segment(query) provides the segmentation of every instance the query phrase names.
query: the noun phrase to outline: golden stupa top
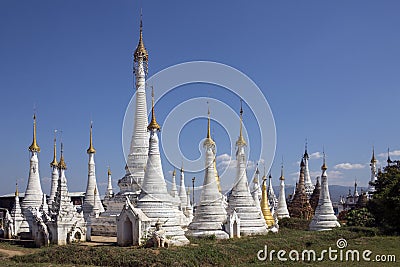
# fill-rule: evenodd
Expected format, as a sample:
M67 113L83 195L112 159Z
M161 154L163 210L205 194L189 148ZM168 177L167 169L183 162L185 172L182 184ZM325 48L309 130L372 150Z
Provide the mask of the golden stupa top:
M174 169L172 175L175 176L176 176L176 169Z
M212 140L210 130L210 112L208 109L208 123L207 132L207 136L204 142L204 146L208 146L215 145L215 142Z
M377 161L374 154L374 148L373 146L373 151L371 161L371 163L376 163Z
M109 177L112 173L110 169L110 167L108 167L108 170L107 173Z
M327 166L326 164L325 153L323 153L323 164L321 168L321 170L326 171L328 167Z
M247 145L242 133L242 127L243 129L242 123L243 125L243 119L242 117L243 113L242 104L241 102L240 117L240 132L239 137L236 143L237 146L245 146Z
M154 90L152 86L152 117L151 121L148 126L148 130L156 130L160 131L160 125L157 123L154 109Z
M65 169L63 170L67 169L66 163L65 163L63 155L63 145L61 142L61 154L60 159L58 165L58 167L61 169Z
M96 153L96 151L93 146L92 137L92 124L91 122L90 129L90 144L88 150L87 148L87 153L89 154Z
M285 180L284 175L284 168L282 163L281 169L281 173L280 180Z
M142 27L143 29L142 19L141 17L140 24L140 33L139 42L137 47L134 53L134 61L137 62L141 57L143 60L144 61L148 61L148 53L144 45L143 38Z
M16 181L16 187L15 196L19 196L18 184Z
M53 157L53 160L50 164L51 167L57 167L58 165L58 163L56 157L56 136L54 139Z
M36 114L34 114L33 118L34 122L33 129L33 139L32 143L29 147L29 150L32 152L40 152L40 148L38 144L37 145L36 134Z

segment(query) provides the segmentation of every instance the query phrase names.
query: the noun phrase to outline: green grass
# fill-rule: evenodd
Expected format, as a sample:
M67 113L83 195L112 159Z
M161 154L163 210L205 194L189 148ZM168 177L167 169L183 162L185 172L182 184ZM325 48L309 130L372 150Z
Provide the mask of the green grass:
M400 262L400 236L382 236L375 230L360 228L344 228L322 232L314 232L281 228L280 232L276 234L271 233L265 236L244 237L239 239L221 240L199 239L191 239L191 244L184 247L172 247L168 249L154 249L110 247L111 246L94 247L84 246L77 244L65 246L53 246L34 250L33 254L18 256L3 260L5 266L55 266L59 265L80 266L201 266L299 266L396 266L396 263L383 263L379 265L375 262L334 262L330 261L314 262L281 262L275 257L273 261L261 261L257 259L257 252L267 245L269 252L273 249L277 251L282 249L288 252L293 249L300 251L304 249L313 249L318 253L330 247L336 249L336 241L340 238L346 238L348 245L346 249L357 249L361 251L368 249L372 251L373 255L380 254L394 254Z

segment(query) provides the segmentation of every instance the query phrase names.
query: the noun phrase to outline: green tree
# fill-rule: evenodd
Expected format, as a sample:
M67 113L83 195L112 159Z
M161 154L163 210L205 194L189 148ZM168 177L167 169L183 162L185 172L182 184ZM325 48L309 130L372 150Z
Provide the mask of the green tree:
M373 215L365 208L362 208L358 209L354 209L347 212L345 216L346 221L348 226L363 226L370 227L375 226L375 219Z
M393 234L400 235L400 162L397 161L384 168L384 171L378 173L377 181L373 184L376 190L372 199L368 203L368 209L374 216L377 224L387 232Z

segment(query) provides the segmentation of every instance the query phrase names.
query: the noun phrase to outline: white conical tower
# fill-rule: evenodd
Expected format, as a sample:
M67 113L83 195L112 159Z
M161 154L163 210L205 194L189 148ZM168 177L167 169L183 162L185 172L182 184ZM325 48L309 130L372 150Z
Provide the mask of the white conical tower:
M240 235L267 234L267 228L266 223L262 215L260 210L256 205L250 193L246 172L246 156L245 151L246 143L242 134L242 117L243 111L241 106L240 115L240 134L236 143L237 149L236 155L237 165L237 174L234 185L228 199L228 215L232 215L235 211L240 219Z
M152 114L152 119L148 127L150 132L149 145L149 151L145 174L143 182L142 190L137 203L137 207L143 211L147 217L151 219L151 225L154 226L157 221L161 221L167 237L171 239L171 245L181 245L188 244L189 240L184 236L184 232L176 215L176 209L174 209L171 196L167 193L167 187L164 178L159 149L159 141L157 133L160 129L155 117L154 106L154 99L153 97Z
M278 200L274 192L272 184L272 177L271 173L269 174L268 185L267 194L268 198L269 206L272 211L275 211L278 205Z
M139 42L134 54L134 71L136 83L136 101L134 123L134 127L130 146L130 150L127 161L126 174L123 178L119 180L118 184L121 188L121 192L131 191L139 193L141 184L143 183L144 171L147 161L149 144L148 141L149 136L147 130L148 119L147 118L146 91L145 93L148 59L148 53L144 45L143 38L143 28L142 19L141 17L140 26L140 33Z
M107 174L108 180L108 184L106 192L106 197L109 198L113 197L114 195L112 183L112 179L111 175L112 175L110 168L111 167L108 167Z
M324 155L323 164L321 168L322 172L321 179L321 190L317 208L316 207L315 213L309 226L309 229L313 231L330 230L335 227L341 227L334 213L329 191L327 173L326 174L327 167L325 159L325 153Z
M173 204L179 209L181 205L181 201L178 192L176 182L176 171L175 168L172 174L172 178L171 187L170 195L171 195L173 200Z
M31 152L30 165L30 169L28 181L27 186L23 200L21 206L24 216L28 223L30 227L29 233L31 231L32 221L32 215L30 211L30 208L36 209L35 208L39 209L42 203L42 198L43 194L40 181L38 153L40 152L40 148L37 143L36 136L36 115L34 115L33 120L34 120L33 125L33 140L31 145L28 150Z
M308 197L310 197L312 194L315 187L312 182L311 180L309 168L309 156L307 150L307 141L306 139L305 148L305 152L303 156L304 163L305 165L304 169L305 181L305 190Z
M203 144L205 151L205 175L199 203L196 207L196 211L193 219L188 228L186 235L198 237L214 235L219 239L224 239L229 238L228 234L222 230L223 226L227 218L227 214L223 206L222 197L218 189L217 179L216 181L214 162L215 158L215 144L210 135L210 113L208 113L208 125L207 136Z
M290 218L288 210L286 201L285 188L285 181L283 167L283 163L281 167L280 186L280 191L279 195L278 204L277 208L275 212L277 216L278 219L286 218Z
M371 172L371 176L370 183L375 183L377 179L377 174L376 163L377 161L374 154L374 149L373 147L372 157L370 162ZM369 183L368 190L368 194L371 199L373 192L375 192L375 186L370 184Z
M16 184L15 199L15 201L12 209L10 214L13 221L13 223L12 227L13 227L12 231L12 235L17 236L17 235L19 232L20 226L24 219L20 205L19 197L18 184Z
M57 157L56 152L56 136L54 136L53 156L53 160L50 164L50 166L52 170L51 187L49 199L49 205L51 206L56 194L57 190L59 175L58 167L58 163L56 157Z
M186 208L187 199L187 195L185 185L184 177L184 173L183 162L181 167L180 174L180 179L179 196L181 204L181 210L185 210Z
M256 170L252 183L251 193L257 207L260 208L260 204L261 188L259 182L259 170L257 165Z
M93 146L93 140L92 142L93 136L92 130L93 126L91 122L90 129L90 134L89 147L87 150L87 154L89 155L88 168L88 178L86 191L85 195L85 199L82 208L85 218L91 215L95 215L94 210L100 212L104 212L104 208L101 202L99 194L94 194L94 192L98 192L95 169L95 162L94 158L96 151Z

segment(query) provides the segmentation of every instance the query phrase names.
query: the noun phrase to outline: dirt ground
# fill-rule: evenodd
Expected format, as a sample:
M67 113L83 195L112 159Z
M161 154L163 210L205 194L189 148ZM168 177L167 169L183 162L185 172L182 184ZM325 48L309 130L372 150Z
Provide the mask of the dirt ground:
M26 254L25 252L13 250L3 249L0 248L0 253L6 254L8 256L6 256L7 258L10 257L18 255L18 256Z

